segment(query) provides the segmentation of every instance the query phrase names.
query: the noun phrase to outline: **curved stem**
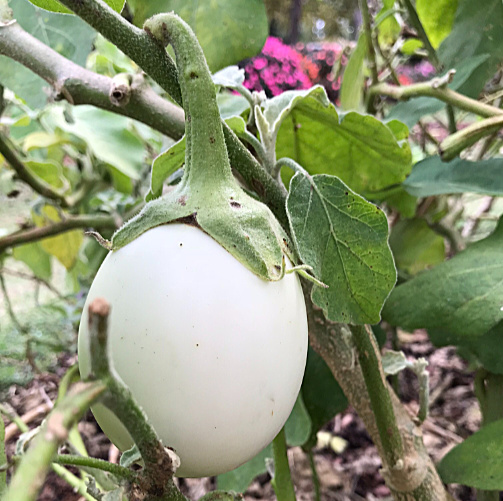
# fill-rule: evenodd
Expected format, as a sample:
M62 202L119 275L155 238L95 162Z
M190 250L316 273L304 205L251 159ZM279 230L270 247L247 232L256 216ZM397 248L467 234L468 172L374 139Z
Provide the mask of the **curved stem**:
M201 47L191 28L178 16L173 13L155 15L144 23L144 29L158 41L164 45L171 44L175 52L183 104L186 116L186 127L185 132L187 140L184 181L191 185L193 190L204 189L210 180L233 181L221 123L220 113L216 98L215 87Z

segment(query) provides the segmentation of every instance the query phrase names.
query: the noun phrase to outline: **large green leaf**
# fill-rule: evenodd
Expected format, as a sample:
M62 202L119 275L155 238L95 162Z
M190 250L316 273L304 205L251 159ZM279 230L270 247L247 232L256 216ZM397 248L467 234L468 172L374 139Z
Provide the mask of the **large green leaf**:
M141 26L146 19L157 13L173 11L179 15L192 27L202 47L210 69L213 72L225 67L230 66L259 53L265 43L268 33L268 24L265 6L263 0L214 0L210 1L164 0L135 0L128 2L134 8L134 23Z
M27 0L18 0L10 3L14 17L23 29L64 56L78 64L84 66L95 36L94 30L78 17L52 13L36 7ZM0 82L15 92L27 102L32 108L42 108L47 101L47 94L42 90L49 85L25 67L4 56L0 56Z
M499 0L480 0L476 2L472 0L459 0L459 4L456 14L453 28L449 36L444 40L439 49L439 55L446 68L455 67L461 62L465 61L474 56L485 54L489 55L487 61L475 72L471 76L469 84L470 92L472 96L480 91L485 83L495 72L503 57L503 3Z
M357 44L352 53L345 68L341 85L340 94L340 104L342 109L346 111L353 110L360 111L363 104L363 93L365 81L364 69L365 67L365 59L367 52L367 39L364 31L362 31L358 39Z
M435 329L429 329L428 334L433 344L438 347L453 345L459 347L459 354L470 361L480 365L493 374L503 374L503 321L497 324L487 332L481 336L477 337L468 337Z
M277 158L289 157L294 159L311 174L328 174L337 176L352 189L360 193L378 191L404 180L411 167L411 154L407 141L398 141L389 127L372 116L351 112L339 118L334 106L328 102L324 89L318 87L308 91L289 92L272 99L268 103L264 114L270 124L275 123L274 129L278 129L276 148Z
M432 230L424 219L411 219L409 220L401 220L394 226L391 232L389 241L395 260L397 267L409 274L414 275L423 270L439 264L443 262L445 257L445 250L444 239Z
M47 281L51 279L52 272L50 255L44 250L39 242L34 242L15 247L12 251L14 258L25 263L33 272L35 276Z
M43 121L47 128L55 130L60 129L83 140L95 157L111 167L111 174L116 177L116 181L123 183L128 180L139 180L145 153L145 149L143 143L131 130L132 121L126 117L89 106L80 106L72 109L70 121L66 119L63 107L56 107L46 110L43 116Z
M432 45L437 48L444 39L448 36L451 31L458 4L458 0L436 0L433 2L430 0L416 0L416 5L417 13Z
M312 428L310 416L306 408L301 394L299 394L293 409L285 425L285 432L287 444L292 447L297 446L302 446L310 437Z
M426 97L417 97L404 102L401 102L392 108L387 118L399 120L404 123L410 128L414 125L424 116L439 112L445 107L445 103L434 98ZM453 68L456 70L453 80L448 86L451 89L459 92L463 92L470 82L470 77L480 69L489 58L488 54L482 54L471 57L461 61ZM476 93L471 97L476 97Z
M347 400L341 388L335 379L332 373L320 355L317 354L313 349L309 348L306 368L302 385L301 392L304 405L309 415L311 422L311 434L309 438L304 444L308 449L316 444L316 434L325 424L337 414L345 410L348 404Z
M439 473L444 483L457 483L485 490L503 490L503 419L487 425L455 447L442 459L438 466Z
M438 329L466 336L480 336L486 332L503 319L503 261L502 257L503 239L503 219L501 219L492 235L472 245L449 260L395 288L385 305L383 312L383 318L393 325L397 325L409 330L419 328Z
M402 184L409 194L419 197L425 197L434 195L470 192L489 195L503 196L503 158L495 158L474 162L459 158L455 159L448 163L442 161L439 156L433 156L422 161L415 165L410 175Z
M379 322L381 309L396 280L396 273L391 252L388 245L388 224L385 214L377 207L355 193L336 177L325 175L309 177L297 173L292 179L287 200L287 210L295 244L303 262L313 267L315 275L329 287L313 286L312 300L323 309L327 318L334 321L358 324Z
M31 3L43 9L54 12L63 13L72 13L72 11L68 9L55 0L30 0ZM104 0L111 8L118 12L121 12L125 4L125 0Z

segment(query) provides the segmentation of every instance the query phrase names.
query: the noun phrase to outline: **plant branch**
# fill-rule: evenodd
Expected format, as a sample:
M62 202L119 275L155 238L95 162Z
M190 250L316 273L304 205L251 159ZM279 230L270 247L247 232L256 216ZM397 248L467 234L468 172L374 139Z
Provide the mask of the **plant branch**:
M384 83L380 83L370 88L369 93L376 94L385 95L398 100L407 100L411 98L423 96L432 97L463 110L470 112L483 117L490 117L499 115L503 115L503 110L497 107L493 106L477 101L446 87L446 82L438 78L429 81L400 87Z
M116 89L117 82L110 78L85 69L67 59L22 29L20 25L15 23L0 27L0 53L24 65L51 85L54 90L54 100L64 99L75 105L89 104L110 111L136 119L169 136L178 139L184 134L184 115L182 109L159 96L149 86L144 84L142 77L138 75L133 78L129 93L129 101L126 105L123 101L114 105L113 89Z
M179 465L179 459L174 452L164 446L151 425L142 409L133 398L129 389L120 378L114 368L109 354L108 341L108 320L110 307L104 298L96 298L89 306L88 312L90 353L92 353L91 362L91 377L103 380L108 388L101 397L100 402L121 419L139 450L145 466L135 483L147 494L146 500L155 492L155 499L164 500L186 500L174 484L173 475Z
M494 116L478 122L476 122L457 132L449 136L440 144L439 149L440 155L444 161L448 161L453 159L464 149L472 145L480 139L496 132L503 128L503 115L498 116Z
M157 42L143 30L133 25L110 7L102 0L60 0L61 3L71 10L96 30L103 35L123 51L128 57L134 61L156 81L164 88L177 104L182 104L182 99L175 64L162 45Z
M173 71L173 61L161 44L150 38L145 31L137 29L109 7L101 0L61 0L61 3L71 10L107 38L134 61L162 87L177 103L181 103L181 96L177 78ZM263 202L267 204L284 227L288 228L288 219L286 215L285 202L286 192L285 188L277 183L244 146L230 128L223 121L223 131L231 165L242 177L248 186L256 192Z
M115 229L121 225L123 221L118 221L116 216L102 215L86 215L70 216L58 222L42 227L34 227L17 231L0 238L0 253L9 248L15 247L23 244L36 241L72 230L77 229L93 228L98 229Z
M69 431L89 407L100 395L105 389L105 385L98 381L91 383L81 383L75 386L74 390L51 412L16 471L3 501L34 501L47 473L51 462L59 447L66 439Z
M43 181L36 176L28 169L17 155L9 146L0 133L0 152L16 173L19 179L20 179L30 186L35 192L49 199L56 201L63 207L68 207L69 205L67 198L61 193L55 190L48 184Z

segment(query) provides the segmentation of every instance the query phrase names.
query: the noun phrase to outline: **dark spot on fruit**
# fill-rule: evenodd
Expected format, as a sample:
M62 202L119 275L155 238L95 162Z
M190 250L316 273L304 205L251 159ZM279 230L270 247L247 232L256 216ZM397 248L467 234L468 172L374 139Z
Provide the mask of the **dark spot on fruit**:
M183 245L183 243L180 243L179 246L182 247Z
M199 347L199 343L196 343L196 347Z
M15 189L11 191L7 194L8 199L9 198L15 198L20 194L20 190Z
M241 204L231 199L230 204L231 207L237 209L241 208Z

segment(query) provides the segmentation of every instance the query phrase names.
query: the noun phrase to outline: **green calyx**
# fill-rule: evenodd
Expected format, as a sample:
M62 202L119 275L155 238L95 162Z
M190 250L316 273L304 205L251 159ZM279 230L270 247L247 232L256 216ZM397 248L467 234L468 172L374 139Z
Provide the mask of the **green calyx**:
M264 280L280 280L285 274L285 255L291 256L286 234L268 207L246 194L233 177L227 153L214 86L203 52L191 28L179 17L173 13L157 15L146 21L144 28L149 34L165 46L169 43L174 47L185 115L186 150L184 175L181 181L170 193L148 203L140 213L129 221L115 233L112 239L112 250L121 248L151 228L173 222L183 222L197 226L211 236L245 266Z

